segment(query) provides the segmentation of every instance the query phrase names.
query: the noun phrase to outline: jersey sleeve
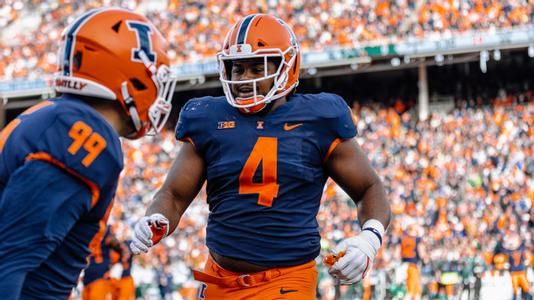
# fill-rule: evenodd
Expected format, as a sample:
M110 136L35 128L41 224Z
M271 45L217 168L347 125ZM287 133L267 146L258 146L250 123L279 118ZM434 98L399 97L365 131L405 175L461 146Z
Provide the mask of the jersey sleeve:
M122 152L119 139L109 126L93 119L81 120L80 116L60 116L53 125L44 131L38 143L37 150L29 155L25 160L38 160L45 161L58 167L89 186L93 197L94 202L102 196L107 197L101 193L109 193L114 190L123 167Z
M326 160L338 144L343 141L350 139L356 136L357 130L351 110L342 97L334 94L320 94L324 97L321 101L321 105L319 105L320 113L325 126L323 129L324 138L320 142L322 151L324 155L324 160Z
M352 112L346 103L343 98L337 95L331 94L332 99L331 104L332 106L333 118L330 118L330 128L336 137L344 140L353 138L357 134L357 130Z
M5 299L19 299L26 275L39 266L61 242L81 216L89 211L91 203L91 192L85 185L62 170L48 163L40 161L30 161L16 171L11 177L0 200L0 294Z
M208 102L201 99L191 99L183 106L179 116L179 119L176 128L175 136L177 140L192 143L199 152L202 152L205 144L207 142L205 118L208 108L208 104L202 102Z

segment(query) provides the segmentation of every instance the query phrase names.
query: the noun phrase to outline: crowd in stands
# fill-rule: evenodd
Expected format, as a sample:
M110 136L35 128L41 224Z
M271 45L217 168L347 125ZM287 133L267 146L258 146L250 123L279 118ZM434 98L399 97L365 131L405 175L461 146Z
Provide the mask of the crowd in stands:
M353 47L368 43L392 42L411 37L430 37L449 36L456 33L472 30L489 30L518 26L531 25L534 18L534 0L433 0L429 1L401 0L358 1L354 0L327 1L323 0L304 1L274 0L245 1L231 0L203 0L199 1L185 0L103 0L91 1L55 0L37 1L5 0L0 5L0 60L0 79L35 78L55 72L57 41L66 25L74 18L93 8L103 6L120 6L146 13L171 43L171 55L174 64L197 61L204 58L213 58L220 48L229 26L245 15L256 12L272 13L287 21L294 30L304 51L324 49L328 47Z
M393 217L385 242L385 246L376 260L371 276L376 288L402 289L405 278L400 272L400 236L411 226L416 227L428 252L422 254L422 270L425 295L436 293L431 284L440 280L440 272L453 271L459 278L455 288L465 287L474 276L490 266L495 247L513 233L519 234L527 247L532 247L534 227L534 152L534 91L500 97L490 106L458 107L447 113L433 113L428 120L419 122L410 111L403 112L377 105L352 105L359 132L358 141L383 180L392 209ZM168 284L164 291L181 295L186 299L193 299L197 284L192 277L191 269L202 269L208 253L205 244L205 229L208 212L205 192L203 189L185 214L176 232L154 248L150 254L136 257L133 274L138 290L145 295L162 291L161 278ZM118 226L119 239L127 239L135 221L142 217L153 195L161 185L173 159L181 144L175 141L172 130L157 136L124 143L126 161L110 222ZM322 205L317 219L321 229L323 257L340 239L358 234L357 211L351 199L330 180L323 194ZM318 258L320 272L318 291L323 299L333 299L336 289L333 281ZM361 297L361 287L343 286L336 291L350 299L358 292ZM379 274L388 274L387 278L382 277L382 284L376 283Z

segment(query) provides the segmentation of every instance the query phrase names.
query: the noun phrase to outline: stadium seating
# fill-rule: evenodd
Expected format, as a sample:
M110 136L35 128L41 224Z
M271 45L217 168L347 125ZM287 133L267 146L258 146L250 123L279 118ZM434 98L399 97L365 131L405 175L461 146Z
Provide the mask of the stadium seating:
M502 1L487 0L451 1L438 0L424 1L360 1L346 0L333 2L316 0L308 1L266 0L245 3L241 5L239 1L231 0L213 1L209 0L195 1L166 1L167 7L154 0L134 1L101 0L97 1L23 1L9 0L0 5L0 79L9 79L22 77L33 78L52 73L55 68L57 47L55 42L66 24L73 18L92 8L107 5L121 6L147 13L172 44L171 54L174 64L197 61L214 55L219 50L227 28L244 15L254 12L267 12L277 15L287 21L294 30L303 49L308 50L319 50L328 47L354 47L363 44L393 42L411 37L444 36L470 30L484 31L531 24L534 17L534 6L531 1L506 0Z

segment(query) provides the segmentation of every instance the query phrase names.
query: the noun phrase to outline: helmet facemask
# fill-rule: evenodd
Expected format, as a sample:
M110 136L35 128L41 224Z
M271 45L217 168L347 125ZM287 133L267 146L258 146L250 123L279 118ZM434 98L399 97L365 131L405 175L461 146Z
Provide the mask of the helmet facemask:
M125 102L136 131L134 137L141 135L155 135L161 131L169 118L172 108L172 99L177 80L172 74L168 66L162 64L158 68L153 64L150 61L144 52L140 51L140 56L143 63L147 69L156 88L157 92L156 98L150 106L148 110L148 123L142 124L142 123L132 98L129 94L126 80L121 87L122 96Z
M296 87L297 82L290 87L286 87L288 80L288 73L294 65L298 54L298 50L297 46L291 46L284 51L275 48L261 49L251 52L251 45L235 45L231 46L228 52L222 51L217 56L219 66L220 80L227 100L229 104L246 112L253 107L260 107L260 110L256 109L252 112L257 112L262 109L269 103L275 100L283 97ZM259 78L243 80L231 80L231 76L226 66L227 63L231 63L236 60L244 60L247 59L263 59L264 67L264 76ZM245 99L236 97L232 94L231 85L236 84L247 84L252 82L253 88L253 96ZM273 85L269 91L264 95L258 94L258 82L271 79L274 79ZM268 62L274 58L278 58L280 62L275 73L271 74L268 73Z

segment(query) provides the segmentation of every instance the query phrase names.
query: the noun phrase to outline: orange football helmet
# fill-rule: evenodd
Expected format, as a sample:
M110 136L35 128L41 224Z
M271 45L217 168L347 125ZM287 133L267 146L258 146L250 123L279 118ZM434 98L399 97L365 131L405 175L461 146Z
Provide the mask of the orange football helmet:
M55 88L58 92L82 95L107 100L118 100L135 126L135 131L127 138L137 138L147 134L155 134L163 128L171 112L171 102L176 82L171 75L167 53L167 43L161 34L147 18L139 14L120 8L98 8L88 12L78 18L64 30L58 56L57 72L54 79Z
M253 14L245 17L234 25L225 39L222 50L217 55L221 83L228 103L246 113L254 113L260 111L269 103L286 95L294 89L298 84L300 64L300 52L295 34L285 22L278 18L263 14ZM249 80L232 81L226 68L226 63L239 59L249 59L252 58L263 58L265 66L265 73L263 77ZM234 98L231 89L231 84L243 84L252 82L254 94L251 98ZM257 95L257 82L271 78L275 78L273 86L267 95ZM276 72L269 75L267 66L268 58L280 58L281 62Z

